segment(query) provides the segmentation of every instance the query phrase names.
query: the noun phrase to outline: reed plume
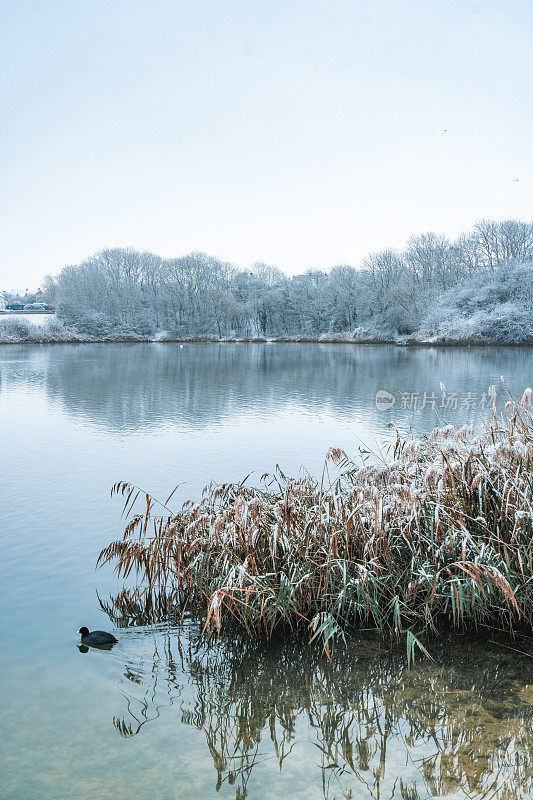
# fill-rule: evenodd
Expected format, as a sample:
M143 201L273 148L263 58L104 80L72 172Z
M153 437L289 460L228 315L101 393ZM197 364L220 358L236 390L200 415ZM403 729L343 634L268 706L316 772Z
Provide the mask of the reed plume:
M220 630L225 621L235 621L251 635L269 637L280 628L307 630L311 640L320 639L328 653L331 641L357 626L406 636L409 658L422 646L419 636L451 626L461 630L486 626L508 633L519 627L531 629L533 620L532 538L533 424L530 389L520 399L513 398L475 433L469 428L440 427L418 442L397 436L390 462L357 466L340 448L329 450L321 481L306 475L291 479L279 472L262 478L259 488L245 482L207 486L198 502L187 501L177 513L169 508L170 497L160 509L151 496L125 482L116 483L111 492L125 497L124 513L129 520L122 538L101 551L97 564L113 563L120 579L136 576L135 597L165 591L169 608L181 608L186 602L205 605L205 627Z

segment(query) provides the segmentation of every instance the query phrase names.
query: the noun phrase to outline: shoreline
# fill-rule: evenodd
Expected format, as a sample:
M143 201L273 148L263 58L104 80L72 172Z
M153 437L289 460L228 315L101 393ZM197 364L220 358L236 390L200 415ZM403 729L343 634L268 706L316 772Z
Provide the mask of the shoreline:
M533 339L529 342L510 343L497 340L461 339L423 339L412 341L406 339L394 339L374 337L351 339L329 337L325 338L313 337L286 337L264 338L260 337L228 338L221 339L205 336L176 338L172 337L158 338L129 335L96 337L84 334L70 334L63 338L39 336L37 330L35 335L14 339L0 338L0 346L18 345L107 344L215 344L221 345L230 344L313 344L320 345L327 344L344 345L375 346L384 345L402 348L433 347L466 347L470 348L503 347L533 347Z
M5 325L0 317L0 345L23 344L138 344L142 343L159 344L300 344L377 345L386 345L404 348L419 347L523 347L533 346L533 333L520 337L521 341L504 341L499 337L464 336L436 334L430 335L417 331L410 334L387 335L360 330L323 333L315 336L306 334L291 336L240 336L230 335L222 337L208 334L187 336L172 335L163 330L155 334L139 334L125 330L114 333L84 333L67 326L57 318L39 325L28 324L20 315L9 315L19 318Z

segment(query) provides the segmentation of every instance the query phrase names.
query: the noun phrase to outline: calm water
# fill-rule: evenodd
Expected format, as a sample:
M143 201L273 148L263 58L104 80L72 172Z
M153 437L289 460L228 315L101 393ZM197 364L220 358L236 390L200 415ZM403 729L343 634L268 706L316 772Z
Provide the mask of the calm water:
M487 642L433 643L434 663L424 661L408 672L403 657L370 638L354 642L331 662L297 642L273 643L268 649L230 640L212 644L198 638L198 624L190 619L181 631L171 625L122 628L112 652L79 652L75 632L80 625L111 630L112 623L99 604L118 588L110 573L93 571L98 551L121 531L120 504L108 497L112 482L124 478L164 498L180 482L177 500L197 495L205 482L240 478L255 469L257 476L278 464L292 474L303 466L318 474L328 447L338 444L355 455L359 446L375 449L391 438L390 424L420 436L440 421L475 422L490 384L503 400L502 374L514 391L533 384L532 349L406 349L333 345L159 345L3 346L0 350L1 553L0 579L4 594L1 628L2 702L0 800L99 798L381 798L524 798L533 796L533 659L527 638L513 644L521 653ZM380 388L392 393L396 404L386 411L376 410L375 395ZM441 409L441 380L449 394L457 392L457 409Z

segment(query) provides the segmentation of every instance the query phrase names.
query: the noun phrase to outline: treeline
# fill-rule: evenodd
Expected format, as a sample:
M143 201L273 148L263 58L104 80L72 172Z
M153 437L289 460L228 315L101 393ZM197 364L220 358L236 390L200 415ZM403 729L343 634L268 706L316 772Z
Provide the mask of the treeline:
M46 280L46 299L56 305L58 317L67 325L90 335L129 334L152 336L166 334L176 338L200 336L231 337L313 337L344 332L356 337L371 335L393 338L418 333L447 337L494 337L495 325L501 341L528 341L532 331L533 268L533 224L515 220L497 222L483 220L455 241L431 232L412 237L403 251L388 249L370 254L358 268L342 264L325 271L310 270L292 278L276 267L258 262L247 270L199 252L168 260L151 253L119 248L103 250L78 265L65 267L57 278Z

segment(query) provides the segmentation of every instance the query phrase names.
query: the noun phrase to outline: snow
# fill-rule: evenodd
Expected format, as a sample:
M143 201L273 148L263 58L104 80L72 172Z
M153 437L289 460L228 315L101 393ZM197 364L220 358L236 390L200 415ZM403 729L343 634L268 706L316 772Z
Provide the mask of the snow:
M152 253L120 248L103 250L75 266L65 267L49 288L60 322L68 328L92 337L140 337L158 340L195 338L256 340L279 339L337 342L398 340L405 336L412 344L429 341L533 343L533 224L512 220L493 222L484 220L454 242L431 232L410 238L404 251L386 250L370 254L357 269L346 264L308 272L291 278L275 267L260 264L244 269L199 252L166 260ZM23 315L30 325L47 325L42 315Z

